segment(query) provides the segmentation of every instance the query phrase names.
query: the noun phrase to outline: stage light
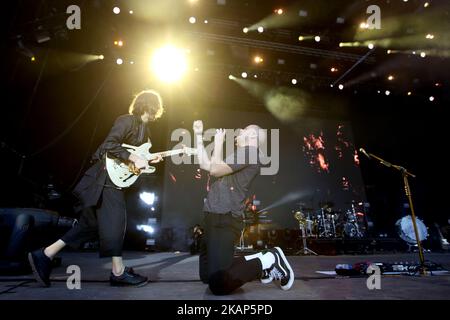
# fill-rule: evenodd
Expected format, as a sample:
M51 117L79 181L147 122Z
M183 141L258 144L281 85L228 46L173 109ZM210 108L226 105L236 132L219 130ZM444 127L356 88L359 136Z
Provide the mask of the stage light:
M429 40L434 39L434 35L432 34L427 34L425 38L427 39L431 39Z
M299 36L298 39L299 41L303 41L304 39L304 37L303 36Z
M246 72L242 72L241 74L242 78L247 78L248 74Z
M113 10L114 15L115 14L119 14L121 11L119 7L114 7Z
M432 96L430 96L429 99L430 102L434 101L435 98Z
M259 33L263 33L264 32L264 28L261 26L257 28L257 29Z
M412 92L410 91L406 94L409 96L413 95L412 94Z
M386 90L385 93L386 96L389 96L390 95L390 91L388 90Z
M330 87L333 88L335 86L332 84L330 84Z
M263 58L262 58L259 56L255 56L254 58L254 62L258 64L263 62Z
M141 192L140 195L140 199L145 203L150 206L154 204L155 200L155 193L151 192Z
M394 76L393 75L389 75L388 78L389 82L390 81L394 80Z
M254 77L255 79L259 77L255 74Z
M248 33L249 29L246 27L244 27L243 30L244 33Z
M368 46L369 49L373 49L374 48L374 44L373 43L369 43Z
M132 9L131 11L130 9L129 14L133 14L134 13Z
M283 9L279 8L281 9L276 9L275 12L276 13L279 15L283 14Z
M436 88L437 87L440 87L441 85L441 83L437 83L439 82L435 83Z
M332 72L336 72L339 70L337 68L333 67L329 70Z
M116 61L116 62L118 65L122 65L123 64L123 60L120 58L119 57Z
M365 22L361 22L363 23L360 23L359 27L362 29L367 29L369 27L367 23Z
M143 231L150 234L153 234L155 230L154 229L152 226L148 225L143 225L144 224L140 225L137 225L136 228L138 231Z
M120 39L117 43L118 46L121 47L123 46L123 41L121 40Z
M130 64L133 65L134 63L134 61L130 61Z
M390 50L391 49L387 50L387 54L391 54L393 52Z
M104 59L104 55L99 55L98 58L99 60L103 60Z
M315 36L314 39L316 42L320 42L321 38L320 36Z
M36 61L36 59L33 55L33 57L31 57L31 61L34 62Z
M420 55L423 59L424 58L426 57L426 53L425 52L421 52Z
M156 75L164 82L169 83L174 82L180 79L187 70L187 61L185 51L181 49L169 45L159 49L154 52L152 59L151 66Z
M424 5L425 9L426 8L429 6L429 2L425 2Z
M191 24L195 24L196 22L196 18L195 17L191 17L190 16L189 21Z
M296 80L295 78L291 80L291 83L294 85L298 84L297 83L297 78Z
M230 75L228 76L229 80L232 80L237 79L232 75Z
M207 24L208 24L208 20L204 20L204 23Z
M338 86L339 90L343 90L344 86L344 85L341 84Z

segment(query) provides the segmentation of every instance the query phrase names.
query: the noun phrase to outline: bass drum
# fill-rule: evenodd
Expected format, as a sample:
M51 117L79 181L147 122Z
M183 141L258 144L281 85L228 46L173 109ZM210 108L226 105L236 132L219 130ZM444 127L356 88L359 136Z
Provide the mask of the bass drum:
M401 239L410 244L415 244L417 243L413 224L412 217L409 215L398 220L395 224L399 235ZM420 241L426 240L428 236L428 231L425 225L420 219L416 218L416 223L418 231Z
M344 225L344 231L343 229L344 235L344 236L350 238L354 238L358 236L358 232L357 228L354 223L349 222Z

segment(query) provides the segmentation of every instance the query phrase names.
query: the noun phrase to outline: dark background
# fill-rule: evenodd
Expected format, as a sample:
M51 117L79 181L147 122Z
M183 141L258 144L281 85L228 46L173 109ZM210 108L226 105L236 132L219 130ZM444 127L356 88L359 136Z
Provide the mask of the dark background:
M383 48L377 49L371 56L374 60L363 62L347 76L346 82L384 69L369 81L347 86L341 91L329 85L356 62L338 58L274 50L205 39L202 33L244 38L354 54L363 56L368 48L339 48L339 41L352 41L356 26L364 15L366 1L343 1L338 4L327 1L307 1L302 3L310 14L301 25L244 36L241 29L269 15L275 6L296 4L296 1L228 1L224 7L208 0L200 7L155 1L137 2L95 0L91 1L76 1L82 9L82 30L65 30L65 8L75 1L26 1L8 2L2 12L6 33L2 48L2 113L0 129L2 172L3 178L0 207L38 207L57 210L62 215L76 217L72 204L71 190L87 167L91 154L102 141L117 116L126 112L133 95L146 88L152 88L161 92L166 110L165 116L152 126L153 151L170 149L169 135L174 126L190 129L193 119L203 119L206 127L238 127L251 122L254 118L263 119L271 127L277 123L262 101L228 78L229 74L239 75L243 71L260 75L258 81L274 88L289 87L308 97L297 123L281 124L282 134L289 142L283 145L283 161L293 162L282 170L290 171L295 160L303 161L299 137L311 127L315 130L324 129L329 140L335 134L336 124L344 123L349 131L354 147L361 147L388 160L405 167L418 176L410 181L418 214L429 225L433 222L445 223L449 217L446 192L447 168L446 156L449 96L448 57L431 57L422 60L413 54L388 56ZM394 222L405 213L401 210L405 200L400 173L360 156L360 168L371 215L378 231L394 233ZM167 171L161 163L155 177L144 179L129 191L130 219L142 220L147 213L135 195L143 189L157 190L159 202L158 213L169 226L175 224L174 203L185 209L188 202L201 201L201 197L188 197L186 192L174 193ZM183 82L170 86L161 83L149 73L146 53L161 43L170 40L191 47L191 69ZM282 180L289 175L281 171L273 190L272 199L257 195L262 202L268 204L288 192L311 186L326 185L328 180L304 171L305 165L288 181ZM421 2L409 1L407 7L379 2L385 15L424 14ZM299 34L322 34L322 41L301 43L296 40ZM194 223L199 216L198 207L191 206L194 212L181 212L179 217L190 214L185 224ZM50 181L63 197L49 201L48 185ZM209 19L209 23L191 25L186 21L190 15ZM52 38L43 44L36 41L36 34L46 29ZM264 66L256 66L250 62L254 53L263 54L265 61ZM449 14L445 2L433 1L433 10ZM430 26L439 25L439 30L447 28L448 24L422 16ZM335 25L336 15L346 15L346 24ZM88 61L89 55L105 54L105 60ZM122 5L122 13L117 16L111 12L114 5ZM126 45L122 48L114 47L113 40L124 39ZM396 82L387 82L385 74L396 73ZM121 67L115 64L116 57L124 57L125 63ZM128 6L134 6L137 15L127 15ZM339 74L330 74L330 66L338 66ZM294 76L300 80L294 87L289 80ZM355 185L362 185L355 170ZM266 177L259 186L271 185ZM277 65L276 60L285 59L287 64ZM288 216L291 208L280 208ZM276 223L289 226L287 219ZM387 88L392 92L389 96L382 94ZM427 98L432 95L436 98L432 103ZM405 95L408 90L414 91L412 96ZM298 148L289 152L294 144Z

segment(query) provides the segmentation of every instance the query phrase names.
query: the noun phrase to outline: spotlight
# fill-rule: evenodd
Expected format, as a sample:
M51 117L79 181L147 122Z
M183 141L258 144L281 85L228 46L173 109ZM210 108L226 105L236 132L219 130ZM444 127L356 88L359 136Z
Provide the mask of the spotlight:
M389 75L388 78L389 82L390 81L394 80L394 76L393 75Z
M248 74L246 72L242 72L241 74L242 78L247 78Z
M150 206L154 204L155 200L155 193L151 192L141 192L140 195L140 199L145 203Z
M329 70L332 72L336 72L339 70L337 68L333 67Z
M429 2L425 2L424 5L425 8L429 6Z
M99 60L103 60L104 59L104 55L99 55L98 58Z
M31 59L32 62L35 62L36 60L35 56L32 56Z
M130 61L130 64L133 65L134 63L134 61Z
M362 29L367 29L368 28L368 24L365 22L361 22L363 23L360 23L359 27Z
M442 84L438 82L436 83L435 84L436 87L440 87L441 85Z
M303 36L299 36L298 39L299 41L303 41L304 39L304 37Z
M131 11L130 9L129 14L133 14L134 13L132 9Z
M234 76L230 74L229 77L228 75L229 80L233 80L236 78Z
M121 11L119 7L114 7L113 10L114 15L115 14L119 14Z
M264 32L264 28L261 26L257 28L257 29L259 33L263 33Z
M123 64L123 60L120 58L119 57L116 61L116 62L118 65L122 65Z
M283 14L283 9L279 8L281 9L277 9L276 8L275 13L279 15Z
M263 59L259 56L255 56L254 61L254 62L258 64L263 62Z
M249 29L246 27L244 27L243 30L244 33L248 33Z
M392 52L389 48L387 51L387 54L391 54Z
M315 36L314 39L316 42L320 42L321 38L320 36Z
M204 23L207 24L208 24L208 20L204 20Z
M390 91L388 90L386 90L385 93L386 96L389 96L390 95Z
M430 102L434 101L435 98L432 96L430 96L429 99Z
M335 86L332 84L330 84L330 87L333 88Z
M297 80L295 78L291 80L291 82L294 86L295 85L297 84Z
M123 41L121 40L120 39L117 43L118 46L121 47L123 46Z
M412 94L412 92L410 91L406 94L409 96L413 95Z
M339 90L343 90L344 86L344 85L341 84L338 86Z
M191 24L195 24L196 22L196 18L195 17L191 17L190 16L189 21Z
M153 55L151 63L152 68L156 75L164 82L169 83L174 82L180 79L183 75L187 69L187 62L185 52L184 50L169 45L156 50Z
M154 233L154 228L152 226L148 225L137 225L136 228L138 231L143 231L147 233L151 233L150 234Z
M424 37L427 39L431 39L429 40L434 39L434 35L432 34L428 34Z
M426 53L425 52L421 52L420 55L423 59L424 58L426 57Z
M373 49L374 48L374 44L373 43L369 43L368 46L369 49Z
M254 78L256 79L258 77L255 73Z

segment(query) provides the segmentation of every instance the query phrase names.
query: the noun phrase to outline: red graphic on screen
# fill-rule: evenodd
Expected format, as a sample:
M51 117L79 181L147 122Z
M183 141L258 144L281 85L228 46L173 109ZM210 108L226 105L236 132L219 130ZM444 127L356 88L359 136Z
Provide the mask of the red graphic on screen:
M309 164L316 169L318 173L325 172L329 172L329 164L326 159L324 154L325 148L325 143L322 131L319 136L316 137L315 134L311 134L307 137L303 137L304 147L303 145L303 150L305 154L309 160Z

